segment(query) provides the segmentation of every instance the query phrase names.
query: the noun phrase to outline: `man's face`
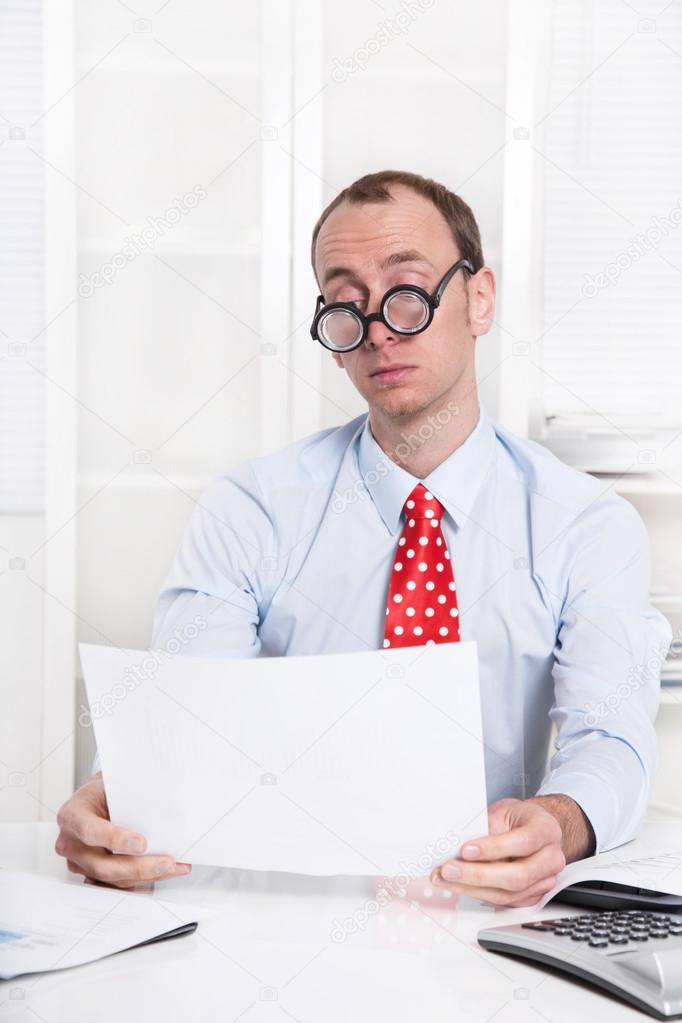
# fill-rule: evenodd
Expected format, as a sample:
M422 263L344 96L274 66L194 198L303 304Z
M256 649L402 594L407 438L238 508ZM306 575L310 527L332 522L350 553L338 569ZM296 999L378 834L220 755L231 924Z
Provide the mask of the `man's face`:
M337 301L354 302L365 315L377 311L385 291L398 284L416 284L431 294L446 271L461 257L447 223L436 207L428 200L403 185L391 188L392 201L359 205L341 204L327 219L319 232L315 255L315 268L325 304ZM370 407L390 418L409 417L445 404L465 377L473 385L475 336L488 330L488 324L472 323L469 317L469 292L476 296L475 276L468 285L461 270L449 282L430 326L419 335L399 335L380 322L370 323L368 336L359 348L344 354L332 353L337 365L345 370ZM385 378L376 371L394 365L411 367L397 378Z

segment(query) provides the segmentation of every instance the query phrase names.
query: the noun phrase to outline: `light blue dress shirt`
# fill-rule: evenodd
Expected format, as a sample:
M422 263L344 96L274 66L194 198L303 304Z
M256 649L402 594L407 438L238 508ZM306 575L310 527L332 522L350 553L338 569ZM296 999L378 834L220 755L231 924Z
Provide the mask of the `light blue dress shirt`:
M659 699L659 669L672 637L668 621L649 604L649 539L639 514L607 484L566 466L539 444L517 438L489 418L481 406L478 423L467 439L422 481L447 510L441 521L457 584L461 638L478 642L488 803L503 798L563 792L578 801L594 828L599 852L632 839L641 823L657 758L654 719ZM210 485L194 510L156 607L152 646L161 647L180 636L183 654L233 657L319 654L382 648L389 576L404 520L403 505L418 480L388 458L376 442L366 413L339 427L320 431L269 455L246 461ZM546 769L552 721L556 727L555 753Z

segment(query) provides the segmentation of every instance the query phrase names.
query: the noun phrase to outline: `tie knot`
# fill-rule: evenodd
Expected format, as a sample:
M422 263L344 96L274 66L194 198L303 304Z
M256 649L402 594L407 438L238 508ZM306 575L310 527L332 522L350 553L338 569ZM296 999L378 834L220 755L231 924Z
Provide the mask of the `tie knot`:
M443 511L443 507L436 497L419 482L415 487L406 500L404 506L405 513L408 518L420 519L437 517L439 520Z

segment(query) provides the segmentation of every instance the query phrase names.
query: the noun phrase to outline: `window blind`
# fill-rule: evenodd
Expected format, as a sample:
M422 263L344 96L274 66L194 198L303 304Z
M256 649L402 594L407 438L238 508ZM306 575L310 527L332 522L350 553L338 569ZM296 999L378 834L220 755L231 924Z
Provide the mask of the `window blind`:
M545 130L542 164L545 176L544 320L546 335L540 343L544 415L561 417L596 414L615 423L626 419L652 425L681 424L682 328L682 7L638 3L637 10L617 0L557 0L554 10Z
M43 110L42 73L42 4L37 0L0 0L0 512L40 511L43 502L44 424L44 388L41 373L44 353L42 331L45 325L44 280L44 219L43 164L27 147L41 148L41 124L36 122Z

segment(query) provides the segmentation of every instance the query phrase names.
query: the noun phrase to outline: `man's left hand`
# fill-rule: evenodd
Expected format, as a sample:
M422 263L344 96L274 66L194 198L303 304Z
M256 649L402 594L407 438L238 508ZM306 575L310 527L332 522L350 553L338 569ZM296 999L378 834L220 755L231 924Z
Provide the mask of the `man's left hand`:
M507 798L492 804L488 809L489 835L468 841L462 847L458 856L433 871L430 879L434 885L448 888L456 894L470 896L499 906L512 907L531 906L555 885L557 875L567 863L589 854L594 846L594 834L588 820L577 803L569 797L561 795L549 795L525 800Z

